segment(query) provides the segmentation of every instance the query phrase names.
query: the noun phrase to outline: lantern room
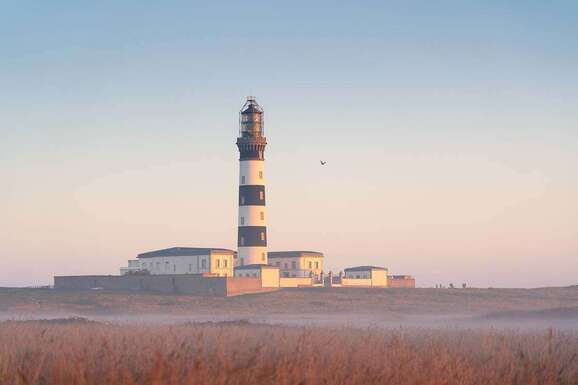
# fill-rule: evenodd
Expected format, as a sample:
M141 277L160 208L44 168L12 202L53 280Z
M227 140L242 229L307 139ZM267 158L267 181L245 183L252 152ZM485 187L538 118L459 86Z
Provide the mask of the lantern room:
M240 131L239 136L243 138L249 138L264 137L264 132L263 109L259 105L254 97L250 96L247 99L240 112Z

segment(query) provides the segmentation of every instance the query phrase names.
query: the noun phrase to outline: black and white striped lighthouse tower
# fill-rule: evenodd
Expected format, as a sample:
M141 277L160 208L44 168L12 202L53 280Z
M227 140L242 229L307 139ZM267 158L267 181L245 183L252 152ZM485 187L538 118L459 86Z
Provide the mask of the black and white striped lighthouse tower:
M239 206L238 233L238 250L237 265L262 264L267 264L267 241L264 168L264 151L267 143L264 134L264 115L263 110L256 101L254 97L248 97L240 112L240 121L239 136L236 143L238 147L240 155Z

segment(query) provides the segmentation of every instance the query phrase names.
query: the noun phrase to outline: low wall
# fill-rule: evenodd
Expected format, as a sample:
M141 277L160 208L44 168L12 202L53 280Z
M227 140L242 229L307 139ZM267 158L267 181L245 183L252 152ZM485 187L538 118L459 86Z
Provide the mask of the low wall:
M226 282L227 290L227 296L236 295L250 293L254 293L264 291L269 291L269 289L262 288L261 279L254 277L228 277Z
M285 288L290 287L311 286L312 286L312 278L310 277L304 278L306 277L280 277L279 280L279 287L283 287Z
M122 276L60 276L54 277L54 289L62 289L87 290L100 288L106 290L155 292L164 293L187 294L207 296L224 296L263 291L260 278L238 277L205 277L198 275L126 275Z
M389 277L388 280L388 287L393 288L415 288L415 278L412 277L408 278L393 278Z

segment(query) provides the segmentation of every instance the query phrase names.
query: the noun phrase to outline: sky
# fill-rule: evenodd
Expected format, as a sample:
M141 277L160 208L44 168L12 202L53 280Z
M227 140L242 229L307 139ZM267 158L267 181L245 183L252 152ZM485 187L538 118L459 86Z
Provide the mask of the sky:
M238 112L247 95L255 95L265 111L269 250L316 250L326 254L326 271L367 264L387 266L392 274L413 274L422 287L453 283L482 287L526 287L578 285L578 3L574 1L251 1L52 1L0 0L0 286L47 285L54 275L87 274L118 274L118 269L141 252L175 246L236 248L238 155L234 142L238 132Z

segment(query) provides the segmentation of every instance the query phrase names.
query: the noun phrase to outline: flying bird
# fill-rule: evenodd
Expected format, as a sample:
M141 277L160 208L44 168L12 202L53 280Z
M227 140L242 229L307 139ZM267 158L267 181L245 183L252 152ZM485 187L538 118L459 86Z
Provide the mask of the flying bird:
M321 160L320 161L321 165L326 165L324 164L328 163Z

